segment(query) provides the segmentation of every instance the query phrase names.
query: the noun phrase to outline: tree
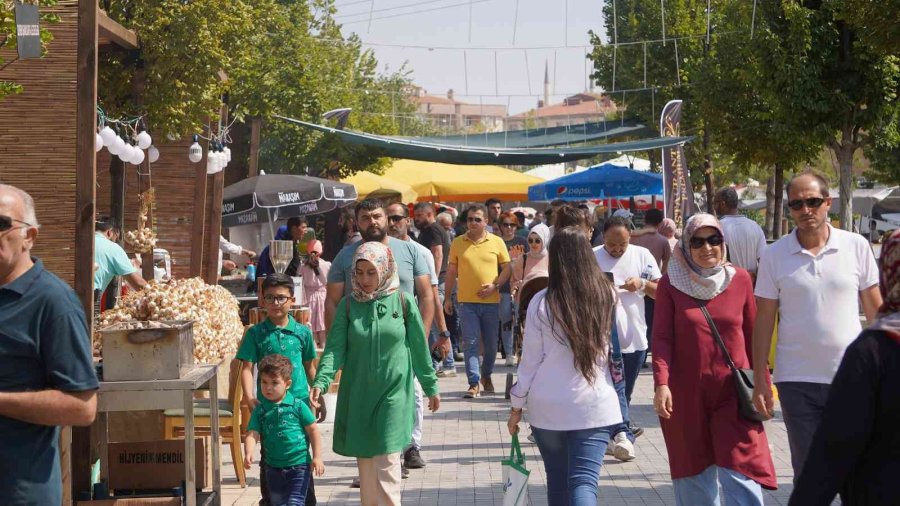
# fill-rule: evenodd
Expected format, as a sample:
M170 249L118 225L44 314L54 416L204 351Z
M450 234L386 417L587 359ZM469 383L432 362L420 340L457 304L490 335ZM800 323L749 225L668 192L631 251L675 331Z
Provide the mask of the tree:
M900 0L844 0L836 5L836 9L839 14L859 36L860 40L867 44L884 52L896 54L900 53L900 4Z
M900 110L897 93L900 82L900 61L897 56L877 49L860 39L841 14L854 3L847 0L824 2L784 0L777 5L767 6L766 15L779 44L778 51L771 55L770 64L782 64L778 72L773 72L771 86L785 97L794 118L802 118L813 132L834 152L839 164L840 216L841 228L849 229L852 221L853 162L855 151L878 145L888 148L897 145L896 126L892 126Z
M0 0L0 50L17 48L17 40L14 7L14 2L7 0ZM53 37L50 31L46 28L46 24L54 24L59 22L59 16L42 8L40 16L42 26L40 33L42 48L42 54L46 54L47 48ZM0 102L8 95L21 93L23 89L22 85L17 83L0 79ZM37 4L40 8L56 6L57 0L32 0L24 3ZM17 57L7 63L0 54L0 71L15 62Z

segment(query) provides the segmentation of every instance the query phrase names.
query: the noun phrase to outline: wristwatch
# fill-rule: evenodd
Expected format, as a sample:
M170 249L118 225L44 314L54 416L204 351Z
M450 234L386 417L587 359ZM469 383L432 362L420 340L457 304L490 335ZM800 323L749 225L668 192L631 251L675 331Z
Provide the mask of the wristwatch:
M439 332L439 337L444 338L450 338L451 336L450 332L448 331L443 331Z

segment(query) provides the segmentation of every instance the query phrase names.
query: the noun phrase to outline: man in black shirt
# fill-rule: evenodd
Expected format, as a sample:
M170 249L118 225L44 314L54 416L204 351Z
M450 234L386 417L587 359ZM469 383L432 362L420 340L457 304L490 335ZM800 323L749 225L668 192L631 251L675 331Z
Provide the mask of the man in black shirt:
M449 257L450 241L449 234L440 224L436 222L433 204L426 202L419 202L414 209L415 224L419 231L418 242L430 250L434 258L435 267L438 272L438 292L442 303L445 296L445 278ZM438 376L455 376L454 353L450 353L444 361L442 370L438 372ZM451 337L450 332L442 333L434 325L429 334L429 344L432 346L441 339L447 339ZM453 322L447 322L448 328L454 328L449 325Z

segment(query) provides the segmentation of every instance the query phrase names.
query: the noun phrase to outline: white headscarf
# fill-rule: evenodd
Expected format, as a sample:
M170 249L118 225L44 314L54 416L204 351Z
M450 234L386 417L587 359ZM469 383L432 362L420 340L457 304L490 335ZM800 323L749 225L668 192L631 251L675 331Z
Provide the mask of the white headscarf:
M527 253L537 258L542 258L548 254L548 244L550 236L550 229L543 223L534 226L529 232L529 236L533 234L540 238L542 249L536 253L532 252L529 246Z

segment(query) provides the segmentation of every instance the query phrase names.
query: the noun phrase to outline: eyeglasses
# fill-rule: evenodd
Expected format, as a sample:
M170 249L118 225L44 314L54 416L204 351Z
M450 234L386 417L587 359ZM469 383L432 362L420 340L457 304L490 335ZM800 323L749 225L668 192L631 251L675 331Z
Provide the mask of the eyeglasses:
M502 223L501 225L502 227L506 227L513 228L517 226L517 224L513 223Z
M690 247L693 249L698 249L702 248L705 244L709 244L711 247L715 247L719 246L723 244L724 240L722 236L718 234L715 234L708 237L692 237L690 240Z
M810 209L817 209L825 202L825 198L816 197L811 198L791 200L787 204L790 209L797 211L801 210L804 206Z
M396 223L402 221L402 220L407 218L406 216L400 215L392 215L387 218L392 222Z
M277 296L267 295L263 297L263 298L266 303L272 304L281 305L288 301L292 297L282 296Z
M538 244L542 243L542 240L537 238L528 238L527 241L530 244Z
M483 220L483 218L475 217L467 217L467 221L470 222L481 223Z
M20 223L28 227L34 226L29 223L9 217L10 216L0 215L0 232L4 232L13 228L13 222Z

